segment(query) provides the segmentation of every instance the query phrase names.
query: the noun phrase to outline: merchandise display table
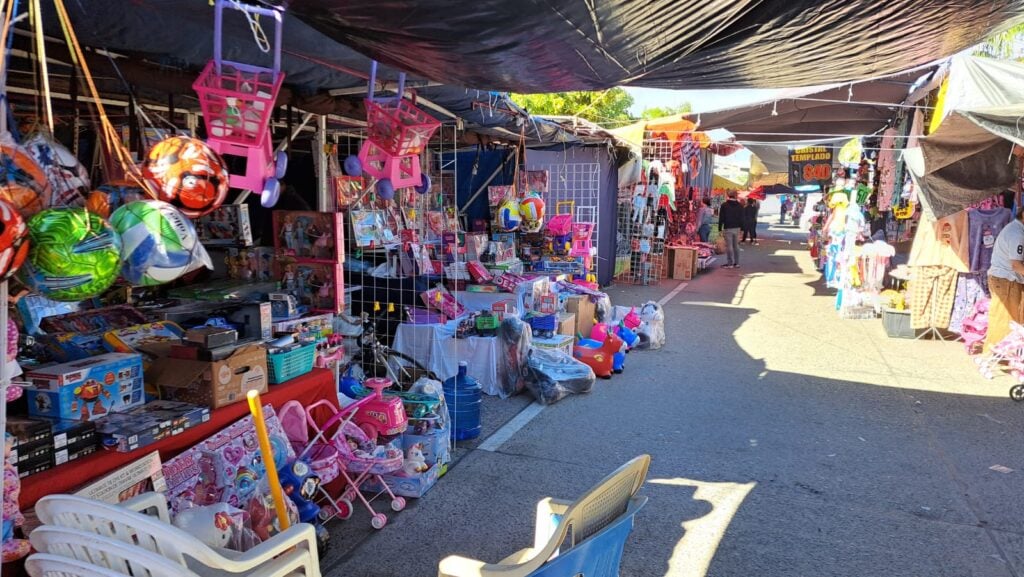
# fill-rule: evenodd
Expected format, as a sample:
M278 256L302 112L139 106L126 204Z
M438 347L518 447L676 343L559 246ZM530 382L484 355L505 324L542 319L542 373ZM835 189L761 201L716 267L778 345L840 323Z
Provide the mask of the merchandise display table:
M394 349L415 358L426 368L432 371L443 381L457 374L459 360L465 360L468 364L468 372L482 385L484 394L499 395L499 367L503 367L504 363L499 363L499 343L497 337L487 337L473 336L458 340L454 334L459 321L451 321L445 324L415 324L403 323L397 327L394 342Z
M154 451L159 451L162 459L166 460L185 450L249 413L248 403L244 401L212 411L208 422L129 453L102 451L23 479L19 502L22 510L30 508L41 498L49 494L73 492L76 488L95 478L105 475ZM311 372L281 384L270 386L269 391L261 396L263 403L277 408L290 400L297 400L306 407L319 400L326 399L337 405L337 385L332 371L314 368Z

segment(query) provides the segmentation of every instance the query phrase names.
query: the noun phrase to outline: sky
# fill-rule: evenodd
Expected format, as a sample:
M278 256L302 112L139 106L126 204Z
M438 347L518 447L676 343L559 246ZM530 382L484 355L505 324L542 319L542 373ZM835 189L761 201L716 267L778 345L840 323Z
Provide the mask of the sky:
M734 89L712 90L684 90L680 91L659 89L625 87L626 91L634 97L634 104L630 111L634 116L639 116L645 108L651 108L661 106L675 106L686 102L690 103L694 112L705 112L730 108L763 101L770 99L782 91L773 89Z

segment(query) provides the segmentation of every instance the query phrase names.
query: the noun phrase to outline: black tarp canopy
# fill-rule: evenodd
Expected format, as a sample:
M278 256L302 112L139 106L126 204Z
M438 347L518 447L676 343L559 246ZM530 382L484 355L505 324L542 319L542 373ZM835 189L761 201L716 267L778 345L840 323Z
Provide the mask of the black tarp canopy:
M1012 19L1024 16L1024 0L632 0L377 0L370 2L343 0L276 0L293 13L327 35L381 61L435 81L496 90L539 92L603 89L620 85L681 89L767 87L793 87L873 78L923 65L966 49Z

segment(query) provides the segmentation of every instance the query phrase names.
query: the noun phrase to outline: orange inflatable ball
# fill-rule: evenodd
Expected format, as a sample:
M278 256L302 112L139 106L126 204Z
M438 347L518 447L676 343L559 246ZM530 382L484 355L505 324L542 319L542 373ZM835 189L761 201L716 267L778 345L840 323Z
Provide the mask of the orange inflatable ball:
M112 213L120 207L132 202L149 198L142 188L128 181L116 181L100 186L89 194L86 200L85 208L90 212L104 218L109 218Z
M211 212L223 203L229 190L229 173L223 160L217 152L198 139L180 136L174 136L157 143L149 152L142 166L143 175L151 183L159 198L176 206L187 216L194 218Z
M0 281L9 279L24 262L29 251L28 229L25 221L18 211L9 203L0 201Z
M9 203L27 219L49 204L52 195L51 186L44 171L32 157L28 150L15 143L8 136L0 139L0 199Z

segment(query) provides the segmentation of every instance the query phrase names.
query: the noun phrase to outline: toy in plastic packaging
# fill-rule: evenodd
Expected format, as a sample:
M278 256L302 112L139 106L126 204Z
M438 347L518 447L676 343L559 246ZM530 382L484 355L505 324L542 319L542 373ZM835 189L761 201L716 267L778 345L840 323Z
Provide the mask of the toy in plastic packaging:
M4 563L12 562L25 556L30 552L31 547L27 540L14 538L14 529L24 524L25 519L19 509L19 497L21 484L18 472L11 462L10 455L14 439L9 433L5 433L5 445L4 450L5 456L3 473L2 528L2 559Z
M663 347L666 340L664 311L662 306L650 300L639 309L639 314L641 323L636 332L639 337L639 342L635 348L642 349L659 349Z
M210 547L244 552L258 545L261 541L251 526L251 521L247 513L226 503L216 503L211 505L195 506L183 510L174 517L173 525L191 534Z
M497 331L497 338L500 345L498 366L499 384L499 396L504 399L520 393L527 385L525 377L526 365L532 342L532 330L529 324L514 316L509 315L500 324Z
M529 352L525 368L525 386L538 402L545 405L554 403L572 394L588 393L592 388L596 380L594 372L588 365L576 360L562 351L531 348Z

